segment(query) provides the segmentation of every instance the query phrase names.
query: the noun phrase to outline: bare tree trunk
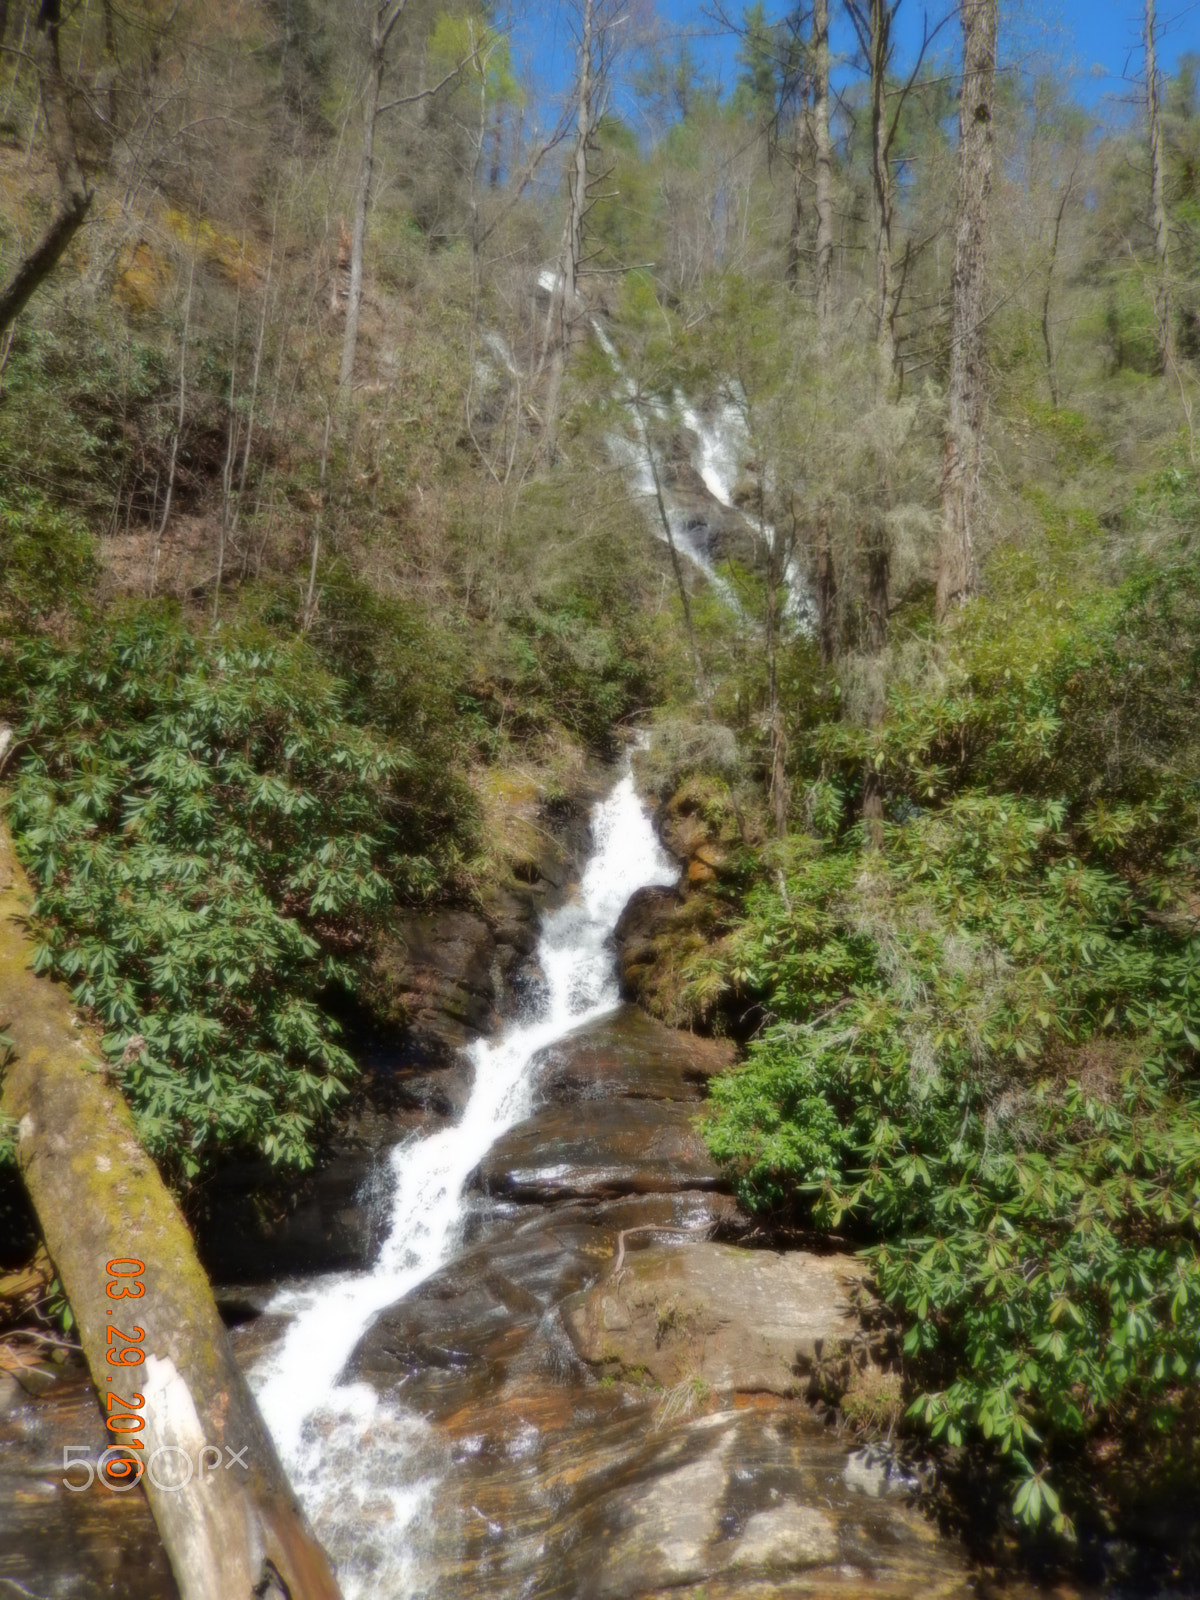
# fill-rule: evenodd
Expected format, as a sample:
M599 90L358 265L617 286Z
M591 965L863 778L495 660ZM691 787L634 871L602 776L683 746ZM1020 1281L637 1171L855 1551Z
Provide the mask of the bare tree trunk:
M326 481L332 414L331 408L326 402L326 419L319 473L319 507L312 537L310 568L307 590L302 615L301 630L306 633L310 630L316 614L316 586L326 501Z
M238 427L235 405L242 288L240 271L234 317L228 403L227 447L221 475L222 492L216 569L211 620L211 626L215 630L218 624L221 589L224 576L225 559L233 512L233 479L238 440ZM243 266L245 258L245 236L243 231L242 248Z
M632 404L651 473L657 509L668 547L679 596L699 691L702 700L707 704L709 699L709 690L698 645L686 582L662 487L657 458L644 417L640 399L634 396Z
M593 88L592 71L594 0L584 0L576 104L576 136L569 177L569 210L566 257L564 263L561 308L560 343L564 349L571 342L576 323L580 273L583 257L583 238L584 220L587 209L587 174L588 144L592 134Z
M876 527L871 533L872 543L866 552L867 572L867 652L872 657L880 657L886 647L888 630L890 559L883 527ZM883 786L881 775L869 759L864 768L862 806L865 840L868 847L881 848L883 843ZM876 727L883 721L884 705L882 691L875 691L868 713L868 726Z
M1145 62L1147 111L1149 130L1151 172L1151 216L1154 233L1157 268L1156 302L1155 307L1160 359L1164 371L1169 370L1174 358L1169 275L1169 229L1164 194L1163 152L1156 55L1154 0L1145 0Z
M236 1361L185 1223L136 1134L128 1106L107 1080L107 1064L95 1043L79 1025L67 990L31 972L35 946L22 921L28 915L29 891L6 828L0 823L0 1004L13 1048L0 1091L0 1110L17 1124L16 1158L57 1273L68 1296L95 1388L108 1417L144 1424L137 1432L113 1435L120 1454L110 1458L110 1481L134 1480L116 1461L156 1463L140 1474L183 1600L338 1599L339 1590L327 1558L308 1526ZM110 1359L137 1351L144 1357L135 1366Z
M59 191L58 208L40 241L21 262L8 285L0 293L0 335L10 327L36 291L54 271L86 215L92 199L80 169L71 119L68 89L62 71L59 46L60 0L43 0L37 21L32 51L38 76L41 108L45 116L51 150L57 173Z
M355 364L363 285L363 261L373 173L375 135L385 63L386 39L380 45L378 21L372 33L372 53L363 101L363 141L356 190L351 242L349 284L339 374L340 388L343 394L348 394L353 378Z
M194 231L183 327L181 339L178 414L172 445L165 500L161 518L155 532L151 560L149 594L152 599L156 591L161 544L170 517L176 480L178 453L186 416L186 363L194 285L197 239Z
M786 771L786 723L779 681L778 660L780 632L780 595L786 563L782 538L778 528L774 528L768 549L766 635L768 678L768 707L771 741L771 761L770 800L774 829L777 837L782 839L787 832L788 790ZM766 524L762 486L758 491L760 538L765 538Z
M878 385L881 393L887 393L896 364L892 314L892 235L894 204L890 167L890 141L886 102L886 78L890 52L890 34L892 14L884 0L870 0L870 83L876 283L875 312Z
M792 173L792 203L785 276L789 287L794 289L799 282L803 253L804 210L803 199L803 150L798 131L797 137L789 159Z
M582 0L581 30L575 91L575 138L568 174L568 212L558 277L552 292L551 323L552 351L544 421L543 451L551 461L556 452L557 418L567 352L579 333L579 283L583 252L584 221L588 207L588 143L592 134L595 84L593 74L595 0Z
M937 578L937 614L939 618L973 594L976 582L975 539L981 497L982 447L987 404L984 338L987 220L992 175L994 81L997 45L997 0L959 0L964 46L958 161L958 191L951 331L951 357L942 482L942 519Z
M816 237L816 305L818 324L822 337L827 339L832 311L832 276L834 241L832 184L832 153L830 133L829 98L830 61L828 0L814 0L812 35L814 51L814 113Z
M1052 289L1063 222L1067 207L1073 194L1076 172L1074 167L1057 209L1047 269L1042 308L1041 325L1046 363L1048 384L1053 408L1058 409L1060 401L1056 355L1054 347L1051 314Z
M822 663L828 666L835 660L838 653L837 606L837 582L828 506L820 506L817 515L817 543L814 586L817 611L818 642Z

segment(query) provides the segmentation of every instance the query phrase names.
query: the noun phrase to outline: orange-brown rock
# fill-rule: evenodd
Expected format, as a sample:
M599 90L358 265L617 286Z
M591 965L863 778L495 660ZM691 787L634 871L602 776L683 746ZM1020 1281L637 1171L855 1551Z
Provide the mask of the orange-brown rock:
M860 1324L850 1300L866 1269L851 1256L753 1250L701 1240L636 1249L633 1240L619 1270L611 1271L564 1310L565 1322L578 1351L590 1364L619 1372L643 1372L666 1388L691 1379L724 1393L764 1391L782 1395L804 1392L823 1367L844 1365Z

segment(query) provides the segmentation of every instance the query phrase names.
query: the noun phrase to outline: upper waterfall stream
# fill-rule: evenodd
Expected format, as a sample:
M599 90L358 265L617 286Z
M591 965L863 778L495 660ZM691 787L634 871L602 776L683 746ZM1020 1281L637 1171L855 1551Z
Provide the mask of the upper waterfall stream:
M678 869L662 849L628 772L592 814L592 851L574 899L544 918L537 954L545 985L534 1015L515 1022L495 1041L479 1040L470 1049L475 1079L463 1116L454 1126L397 1145L390 1154L390 1224L376 1264L370 1272L340 1276L279 1295L268 1309L294 1318L280 1346L254 1376L259 1403L297 1490L338 1566L346 1597L372 1595L386 1600L419 1592L421 1584L410 1535L427 1504L438 1469L435 1445L420 1418L388 1405L370 1385L341 1381L347 1362L374 1315L411 1292L454 1255L462 1240L468 1178L496 1140L530 1113L535 1058L558 1038L614 1009L619 1001L610 939L622 910L637 888L674 883Z

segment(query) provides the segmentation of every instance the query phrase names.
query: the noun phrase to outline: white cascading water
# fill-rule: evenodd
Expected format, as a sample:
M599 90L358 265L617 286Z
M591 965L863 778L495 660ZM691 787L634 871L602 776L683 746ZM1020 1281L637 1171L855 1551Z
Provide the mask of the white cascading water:
M628 772L592 814L593 849L574 900L544 919L537 953L546 986L536 1017L509 1027L494 1043L480 1039L469 1051L475 1070L471 1096L458 1124L396 1147L390 1156L393 1187L389 1230L375 1267L369 1272L324 1279L307 1290L281 1292L267 1309L293 1317L283 1342L253 1376L258 1401L291 1478L338 1569L346 1599L397 1600L420 1593L419 1559L412 1539L435 1486L441 1462L430 1426L367 1384L339 1381L347 1361L375 1314L399 1301L451 1258L461 1241L467 1179L493 1143L531 1111L533 1058L560 1037L608 1013L620 1002L609 939L630 896L640 887L675 883L679 870L662 849Z

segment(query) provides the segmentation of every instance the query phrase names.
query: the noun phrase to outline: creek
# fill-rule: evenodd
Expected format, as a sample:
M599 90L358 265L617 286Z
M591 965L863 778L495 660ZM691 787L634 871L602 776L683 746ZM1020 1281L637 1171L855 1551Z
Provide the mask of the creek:
M288 1289L267 1310L289 1321L286 1334L253 1375L260 1403L298 1491L337 1565L348 1600L473 1596L620 1597L707 1583L710 1596L748 1592L753 1580L822 1576L897 1592L959 1593L962 1569L919 1517L887 1495L887 1475L834 1440L794 1397L790 1345L776 1374L758 1372L740 1397L706 1357L721 1348L719 1303L708 1347L702 1324L721 1295L752 1299L756 1287L706 1281L706 1272L776 1267L771 1253L735 1251L736 1259L688 1256L693 1280L673 1282L665 1311L655 1283L737 1213L693 1126L706 1074L718 1068L720 1052L662 1029L619 1001L612 936L631 894L678 878L627 771L592 812L592 845L575 894L544 918L536 953L537 982L524 1016L469 1049L473 1083L458 1121L404 1141L389 1153L388 1230L373 1268ZM595 1350L587 1352L594 1286L620 1260L625 1300ZM645 1350L630 1344L639 1310L652 1324ZM752 1317L781 1317L774 1285ZM733 1320L730 1342L748 1348L751 1336ZM596 1368L615 1361L622 1381Z
M439 1451L418 1414L381 1396L370 1384L340 1381L347 1361L376 1313L398 1302L441 1267L462 1246L470 1202L466 1180L498 1139L530 1111L532 1100L532 1065L547 1045L615 1009L619 1002L609 940L629 896L638 888L673 882L678 872L659 844L627 773L593 815L594 850L580 883L578 897L546 918L536 954L543 982L530 1018L515 1023L495 1043L480 1039L469 1049L475 1077L461 1120L447 1129L396 1145L389 1156L391 1197L389 1229L374 1269L279 1297L269 1311L294 1318L286 1338L258 1378L258 1399L287 1466L322 1536L337 1558L347 1594L409 1595L417 1582L412 1532L433 1496ZM363 1521L379 1531L363 1544Z

